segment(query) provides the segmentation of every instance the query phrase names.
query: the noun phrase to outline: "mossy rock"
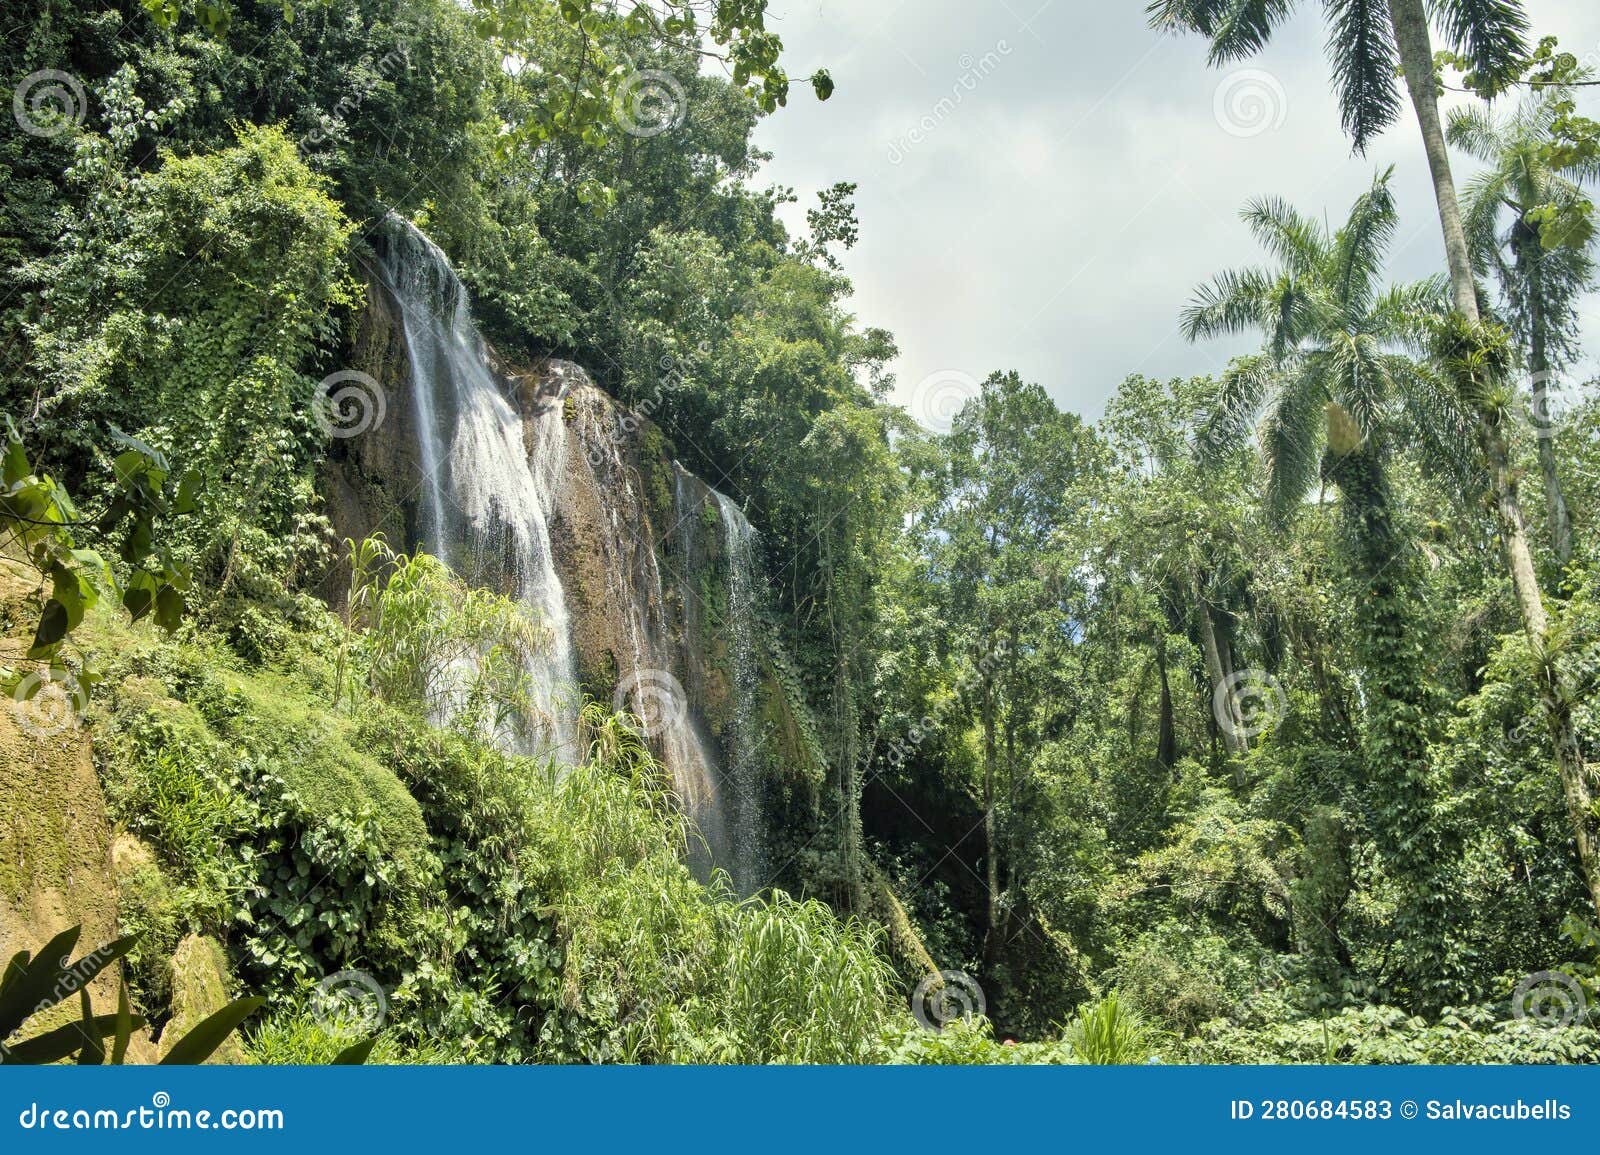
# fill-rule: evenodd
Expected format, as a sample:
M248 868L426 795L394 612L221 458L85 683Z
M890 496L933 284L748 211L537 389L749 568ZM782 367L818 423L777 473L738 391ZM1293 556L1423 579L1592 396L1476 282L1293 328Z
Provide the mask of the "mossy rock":
M210 937L190 934L180 942L171 959L171 1016L160 1038L159 1047L163 1057L190 1031L206 1018L220 1010L230 1002L227 962L222 946ZM229 1036L206 1062L210 1064L242 1064L251 1062L236 1034Z
M296 695L293 684L278 675L266 674L254 678L224 676L230 692L240 698L246 710L233 714L223 726L229 738L243 742L248 748L271 755L274 768L312 818L369 810L375 815L388 848L396 857L408 859L427 850L429 836L421 809L408 789L390 770L351 743L354 725L328 711L325 705L308 703Z
M170 959L182 936L184 917L181 895L162 872L154 850L137 838L125 832L116 835L111 846L112 867L117 889L120 932L139 936L137 944L125 958L124 971L134 1002L147 1017L165 1012L172 999Z
M82 925L78 953L87 953L117 936L117 899L110 869L110 836L104 802L92 761L87 733L75 727L58 735L36 736L19 727L12 708L0 709L0 958L21 950L36 951L55 935L74 925ZM116 968L109 968L89 989L97 1002L115 996Z
M388 852L407 861L427 849L428 833L421 810L403 783L379 762L352 744L353 723L335 714L323 702L307 700L304 689L287 675L266 670L252 675L214 666L204 680L184 689L189 701L177 701L160 681L146 677L127 678L117 689L117 713L158 717L177 741L202 748L220 747L232 756L249 755L281 778L311 819L369 811L376 816Z

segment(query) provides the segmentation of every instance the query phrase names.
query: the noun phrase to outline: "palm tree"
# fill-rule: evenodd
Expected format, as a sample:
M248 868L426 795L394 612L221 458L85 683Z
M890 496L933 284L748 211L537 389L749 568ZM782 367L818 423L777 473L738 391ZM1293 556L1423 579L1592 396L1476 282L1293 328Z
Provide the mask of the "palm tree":
M1487 81L1506 80L1526 58L1526 18L1517 0L1359 0L1323 0L1330 25L1328 47L1345 127L1359 151L1399 115L1400 101L1395 81L1395 63L1399 64L1423 138L1445 246L1456 319L1439 329L1439 361L1454 381L1459 400L1476 415L1477 435L1522 622L1536 663L1541 702L1551 734L1581 869L1596 915L1600 918L1600 817L1595 814L1592 782L1577 736L1571 691L1557 668L1546 609L1530 549L1507 432L1509 416L1501 381L1508 366L1498 332L1482 325L1467 241L1439 114L1429 13L1430 6L1448 43ZM1146 8L1154 27L1199 32L1211 40L1211 62L1218 64L1251 56L1267 44L1275 28L1293 12L1295 0L1153 0Z
M1456 309L1476 323L1478 316L1475 288L1439 112L1428 11L1430 6L1446 41L1483 77L1506 78L1525 57L1527 21L1519 0L1438 0L1425 7L1425 0L1323 0L1329 29L1328 50L1344 126L1359 152L1397 119L1402 105L1396 81L1403 74L1423 138L1443 231ZM1197 32L1211 40L1210 63L1218 65L1249 57L1265 47L1277 26L1293 14L1295 0L1153 0L1146 9L1154 28Z
M1439 428L1433 417L1441 399L1436 381L1407 351L1421 345L1426 319L1447 307L1446 288L1441 276L1382 289L1378 277L1398 220L1387 171L1353 204L1345 224L1335 234L1275 197L1250 201L1242 215L1255 237L1277 260L1273 267L1226 271L1201 288L1182 316L1182 331L1191 340L1255 330L1264 338L1261 352L1235 360L1223 378L1218 407L1205 430L1208 441L1237 442L1265 410L1259 433L1267 470L1267 510L1274 523L1283 524L1319 478L1327 404L1337 403L1355 419L1363 437L1380 442L1397 408L1430 406L1429 419L1413 422L1420 432ZM1442 456L1448 447L1443 438L1436 448Z
M1594 266L1587 250L1588 237L1576 234L1557 237L1548 247L1541 221L1542 209L1574 207L1584 200L1580 183L1597 175L1594 161L1554 165L1546 148L1559 113L1557 92L1546 92L1525 101L1513 114L1499 120L1480 108L1459 109L1451 114L1447 130L1448 142L1489 166L1464 187L1464 227L1475 272L1496 274L1505 300L1507 319L1522 348L1530 375L1536 419L1549 422L1549 378L1572 354L1571 339L1576 326L1575 299L1593 283ZM1563 571L1572 558L1572 526L1556 467L1553 429L1542 424L1538 444L1552 544Z
M1370 714L1363 738L1367 793L1379 818L1374 833L1386 866L1401 887L1395 960L1409 1001L1420 1009L1444 1005L1455 992L1448 889L1439 878L1452 862L1449 824L1440 821L1439 785L1429 757L1430 724L1439 704L1412 621L1417 592L1414 557L1400 529L1384 464L1388 430L1407 409L1417 432L1438 432L1433 415L1451 408L1431 373L1408 354L1423 342L1427 319L1449 308L1443 277L1382 288L1379 275L1398 220L1386 170L1354 204L1344 225L1334 234L1278 199L1253 200L1242 214L1257 239L1277 259L1273 267L1224 272L1202 287L1183 315L1182 329L1190 339L1256 330L1264 337L1261 352L1232 363L1203 436L1210 446L1238 441L1265 410L1259 433L1267 470L1267 513L1278 525L1287 522L1321 472L1339 487L1362 591L1359 652L1363 655ZM1448 436L1423 448L1447 457Z

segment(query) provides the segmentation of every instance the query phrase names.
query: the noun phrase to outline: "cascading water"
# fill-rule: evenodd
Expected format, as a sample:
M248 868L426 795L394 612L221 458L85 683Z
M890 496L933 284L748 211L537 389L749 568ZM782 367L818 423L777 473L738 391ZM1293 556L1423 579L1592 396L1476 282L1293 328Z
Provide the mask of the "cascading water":
M613 705L638 718L645 737L668 771L685 813L692 819L705 846L691 846L691 860L703 877L712 865L727 867L732 850L721 776L687 692L673 671L684 664L676 660L667 615L665 590L648 516L611 413L599 407L578 405L575 430L589 471L588 481L600 502L599 547L603 555L608 611L618 625L617 690Z
M699 833L690 850L691 863L703 878L713 865L725 868L745 894L765 885L760 795L759 658L755 629L758 581L755 533L735 504L678 469L676 538L705 560L695 527L713 507L723 528L718 571L725 569L728 621L713 623L725 638L731 726L722 730L721 751L708 734L703 666L715 647L703 632L702 590L690 586L692 564L673 576L672 606L657 554L656 533L632 447L640 418L617 409L574 364L551 360L526 377L501 378L471 317L468 293L443 253L411 224L391 216L380 278L397 307L406 344L422 486L418 533L423 546L473 585L515 595L542 619L552 637L528 669L540 718L526 732L496 734L502 745L520 752L576 757L579 651L590 683L616 681L612 706L638 716L645 738L668 772L683 809ZM559 573L550 533L558 508L565 547Z
M753 893L767 883L764 827L762 816L763 767L761 757L761 732L757 700L759 673L755 618L758 590L757 534L741 510L730 498L712 488L723 532L723 544L727 568L727 629L734 687L730 780L734 788L735 823L733 833L735 860L730 869L742 893Z
M727 676L721 762L727 849L719 864L725 867L741 894L754 894L768 884L763 807L764 771L760 694L761 671L756 616L759 601L758 536L734 501L706 485L675 461L674 522L679 552L684 562L679 589L683 605L686 648L695 654L725 653L724 671ZM705 590L692 577L710 572L719 574L724 598L706 601ZM722 533L715 546L700 533L713 513ZM696 693L706 693L709 687L696 685Z
M520 751L571 757L576 728L575 675L566 602L551 548L549 523L567 451L560 393L546 399L533 419L531 459L524 437L522 416L502 391L489 365L487 345L471 320L468 293L443 252L411 224L390 215L382 277L400 310L409 361L424 494L422 544L473 583L510 592L538 616L550 635L528 667L538 717L518 736L501 736Z

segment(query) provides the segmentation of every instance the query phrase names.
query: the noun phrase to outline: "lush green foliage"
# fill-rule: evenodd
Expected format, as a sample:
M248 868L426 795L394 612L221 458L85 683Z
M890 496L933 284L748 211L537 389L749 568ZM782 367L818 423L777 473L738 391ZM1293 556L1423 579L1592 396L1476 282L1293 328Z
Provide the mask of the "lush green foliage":
M1582 70L1548 43L1528 54L1519 5L1438 3L1430 16L1477 91L1533 82L1543 94L1509 121L1460 112L1450 138L1490 167L1467 187L1462 268L1497 282L1463 294L1442 277L1389 287L1383 267L1400 218L1383 172L1337 226L1269 196L1244 211L1269 264L1217 275L1181 319L1190 338L1254 332L1263 344L1216 378L1123 381L1095 423L1061 411L1042 385L994 372L938 432L891 404L893 338L855 321L840 256L860 235L849 183L828 188L795 236L779 220L789 193L758 190L753 128L789 88L761 0L654 4L377 0L276 4L42 2L0 49L5 80L65 69L85 86L81 116L0 125L0 407L8 416L0 547L28 568L27 628L8 682L77 677L112 818L141 851L118 880L131 1005L90 1035L116 1039L136 1008L158 1030L176 1014L172 952L190 934L221 942L234 975L273 1001L245 1043L263 1061L336 1061L350 1040L319 1000L324 981L357 971L384 993L380 1061L789 1062L1594 1061L1597 902L1582 835L1591 827L1600 547L1585 530L1599 506L1600 408L1553 413L1537 379L1577 360L1573 304L1589 287L1594 136L1565 91ZM550 626L405 541L332 541L333 467L344 462L316 403L359 339L379 220L391 211L427 230L463 270L480 324L509 362L570 355L649 424L640 441L731 496L760 531L763 631L795 756L772 786L774 886L747 901L688 867L692 830L644 741L600 702L585 706L576 757L528 759L532 663ZM1358 147L1399 116L1399 43L1382 5L1334 6L1334 82ZM1152 4L1156 22L1201 31L1219 62L1261 50L1285 5ZM960 967L986 1004L930 1030L903 1009L923 971ZM1576 1008L1560 1026L1529 1021L1522 983L1541 979ZM665 513L673 494L646 466L642 502ZM672 115L638 124L646 80ZM706 52L728 59L732 82L699 68ZM63 657L69 635L103 680Z

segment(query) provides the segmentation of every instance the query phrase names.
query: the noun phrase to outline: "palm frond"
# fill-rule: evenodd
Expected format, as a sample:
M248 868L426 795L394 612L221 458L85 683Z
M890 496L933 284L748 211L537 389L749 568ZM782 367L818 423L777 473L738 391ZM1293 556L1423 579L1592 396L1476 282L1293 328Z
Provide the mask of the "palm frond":
M1450 308L1449 281L1443 273L1419 280L1392 285L1378 297L1368 315L1364 330L1380 342L1399 344L1418 353L1424 353L1431 320Z
M1325 9L1329 28L1326 52L1333 74L1344 129L1352 138L1356 152L1364 152L1369 141L1396 120L1403 105L1397 86L1397 53L1389 20L1387 0L1326 0Z
M1324 428L1323 411L1327 396L1313 368L1308 365L1285 381L1275 395L1261 429L1261 447L1267 474L1264 498L1267 517L1274 526L1281 528L1289 522L1295 510L1313 486L1319 473L1321 442Z
M1355 201L1346 223L1335 236L1331 272L1332 289L1347 319L1354 321L1367 311L1373 298L1374 284L1379 274L1397 223L1397 215L1392 192L1388 185L1391 169L1378 175L1370 189Z
M1505 145L1505 137L1489 110L1479 104L1452 109L1447 116L1446 139L1450 145L1485 163L1493 163Z
M1369 333L1355 333L1329 350L1329 369L1328 390L1356 422L1365 438L1372 438L1386 426L1392 398L1396 388L1388 360L1377 342Z
M1227 270L1214 277L1212 282L1197 289L1193 301L1183 309L1180 318L1181 331L1188 340L1227 334L1233 334L1265 326L1273 311L1274 290L1279 282L1269 273L1261 269Z
M1153 0L1145 9L1149 26L1159 31L1178 32L1191 31L1209 37L1216 25L1218 17L1228 8L1230 0Z
M1466 234L1470 258L1475 272L1481 276L1488 271L1501 244L1498 228L1500 214L1506 205L1508 177L1503 168L1494 167L1476 174L1463 185L1461 197L1463 227Z
M1510 76L1527 54L1526 34L1530 26L1520 0L1438 0L1432 7L1446 38L1453 47L1471 60L1474 69L1482 79L1502 79Z
M1453 496L1464 506L1472 506L1487 487L1487 477L1478 447L1476 417L1459 403L1459 399L1428 363L1395 356L1389 370L1396 382L1406 434L1417 449L1425 474L1445 481Z
M1263 197L1250 200L1240 216L1259 243L1294 273L1301 274L1309 271L1326 258L1329 247L1329 239L1324 228L1320 223L1306 217L1281 197Z
M1258 354L1234 359L1222 376L1219 391L1212 409L1197 435L1197 444L1203 460L1214 461L1247 438L1267 398L1280 383L1284 372L1277 361L1265 355Z
M1256 53L1267 44L1276 26L1284 21L1293 11L1295 0L1230 0L1219 15L1209 33L1211 41L1210 61L1213 65L1246 58Z

